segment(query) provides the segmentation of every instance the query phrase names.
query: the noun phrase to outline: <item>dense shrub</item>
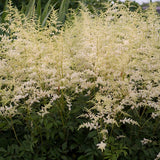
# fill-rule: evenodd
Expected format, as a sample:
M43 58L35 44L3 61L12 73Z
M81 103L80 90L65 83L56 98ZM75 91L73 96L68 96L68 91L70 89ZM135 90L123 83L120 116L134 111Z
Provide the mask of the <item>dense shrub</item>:
M92 14L82 5L81 9L78 14L73 12L63 28L57 30L57 16L54 10L45 27L41 28L34 16L28 19L10 4L6 19L6 23L1 24L0 28L3 33L1 36L0 51L0 127L1 134L0 139L0 159L4 160L29 160L33 159L38 160L49 160L53 159L58 160L74 160L127 159L127 160L150 159L158 158L159 147L160 105L160 36L160 27L159 18L152 7L146 13L138 12L131 12L123 4L106 5L106 11L100 14Z

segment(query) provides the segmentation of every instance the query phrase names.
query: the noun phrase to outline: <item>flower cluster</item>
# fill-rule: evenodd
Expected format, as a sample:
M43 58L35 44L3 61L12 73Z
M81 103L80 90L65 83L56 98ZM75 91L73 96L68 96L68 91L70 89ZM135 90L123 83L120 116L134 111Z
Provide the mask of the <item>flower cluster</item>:
M160 158L160 152L159 152L156 158L155 159L155 160L159 160Z
M149 144L147 143L152 143L152 140L151 140L144 138L145 139L141 140L142 145Z

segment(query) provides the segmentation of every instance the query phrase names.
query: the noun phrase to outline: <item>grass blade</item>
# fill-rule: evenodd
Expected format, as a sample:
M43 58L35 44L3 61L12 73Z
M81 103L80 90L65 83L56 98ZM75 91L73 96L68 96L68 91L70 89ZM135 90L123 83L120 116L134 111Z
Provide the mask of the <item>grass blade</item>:
M58 21L63 22L65 21L65 18L69 7L70 1L71 0L62 0L62 1L59 12L59 16Z
M44 18L41 24L42 24L42 28L44 26L47 20L47 19L51 12L53 8L51 8L48 12L46 16Z
M25 15L28 17L30 17L33 13L34 12L35 0L30 0L26 9Z
M44 10L41 17L41 25L43 23L46 18L47 14L48 16L49 10L48 12L49 8L50 5L51 1L52 0L49 0L46 5L45 4Z
M49 0L44 9L43 13L42 14L41 20L41 24L43 27L46 23L47 19L51 13L54 7L57 3L55 3L49 10L49 8L51 1Z
M38 0L37 5L37 10L36 8L38 18L41 17L41 0Z
M22 4L21 13L25 13L25 11L26 5L24 1L22 1Z

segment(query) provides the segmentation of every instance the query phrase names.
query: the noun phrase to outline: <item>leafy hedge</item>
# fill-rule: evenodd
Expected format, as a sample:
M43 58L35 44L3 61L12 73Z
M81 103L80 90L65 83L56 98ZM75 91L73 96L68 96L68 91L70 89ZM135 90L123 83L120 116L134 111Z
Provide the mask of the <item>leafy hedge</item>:
M160 28L159 17L154 11L153 5L146 13L140 11L136 12L131 12L125 5L115 3L114 5L107 3L105 12L92 14L82 5L78 13L71 12L64 27L59 28L57 12L53 10L43 29L35 16L30 17L26 17L13 7L9 1L7 17L5 19L5 23L0 24L1 35L0 52L0 127L1 134L0 139L0 160L74 160L96 160L107 159L114 160L119 159L121 160L158 159L160 150L160 137L159 133L160 129L160 62Z

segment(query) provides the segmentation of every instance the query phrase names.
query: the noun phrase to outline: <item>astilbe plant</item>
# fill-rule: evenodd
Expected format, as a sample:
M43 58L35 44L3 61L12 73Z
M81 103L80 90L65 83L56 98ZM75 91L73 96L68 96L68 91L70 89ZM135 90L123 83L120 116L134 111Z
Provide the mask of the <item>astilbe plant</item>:
M67 151L68 143L72 136L69 132L74 133L67 129L69 120L72 120L71 125L75 125L73 120L77 119L76 127L69 130L73 130L80 125L78 132L75 134L81 134L87 127L94 139L95 146L102 151L100 155L96 148L98 159L124 159L128 153L127 159L145 159L145 157L151 159L155 158L159 151L159 134L160 98L160 36L160 26L159 17L151 7L145 14L142 11L132 12L122 4L106 5L106 12L91 14L83 5L77 15L75 12L62 28L57 27L57 17L54 10L44 29L41 27L34 16L28 19L13 8L10 1L8 13L6 17L5 23L1 24L0 29L4 32L1 36L0 51L0 114L2 123L1 129L4 133L12 130L15 137L8 143L11 145L13 141L21 147L19 158L34 159L29 152L30 151L33 155L34 151L44 159L48 157L51 159L74 159L76 153L83 153L82 148L72 146L73 150ZM52 133L57 127L62 127L62 134L59 135L63 140L59 142L57 140L50 144L54 148L58 143L62 143L63 152L58 149L53 150L47 154L47 145L54 136ZM78 159L95 159L90 150L89 157L80 155ZM6 157L10 155L5 152L6 146L1 145L1 151ZM27 142L30 150L24 149ZM84 123L79 124L78 119L82 119ZM38 149L39 143L45 148ZM25 129L24 134L18 127ZM83 100L79 98L83 96Z
M98 89L98 91L92 101L96 105L81 116L87 117L90 121L81 125L80 127L86 127L90 129L97 129L101 137L101 142L97 144L98 148L104 151L104 157L107 159L117 159L120 155L122 153L126 154L126 147L128 147L131 159L142 159L146 156L151 159L159 147L159 138L158 133L159 127L156 125L159 120L159 108L160 104L159 99L160 98L159 73L160 64L159 63L160 58L159 49L160 42L159 31L159 17L154 13L154 9L151 7L146 14L142 13L130 12L122 5L114 5L105 12L105 13L91 21L96 24L90 26L92 35L91 38L95 37L93 45L96 49L90 53L95 53L94 58L94 72L96 76L95 84ZM144 136L153 140L153 150L147 146L149 153L146 153L139 143L140 139L143 139ZM139 157L135 157L135 150ZM132 127L126 124L136 125ZM134 146L135 147L130 147L129 143Z

